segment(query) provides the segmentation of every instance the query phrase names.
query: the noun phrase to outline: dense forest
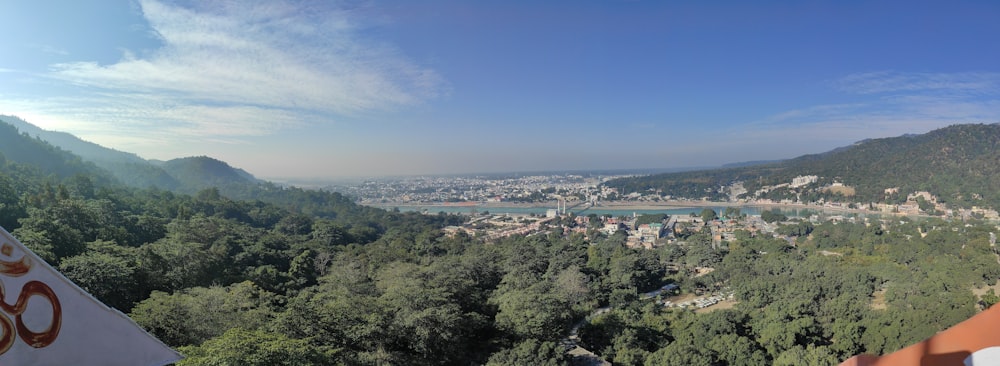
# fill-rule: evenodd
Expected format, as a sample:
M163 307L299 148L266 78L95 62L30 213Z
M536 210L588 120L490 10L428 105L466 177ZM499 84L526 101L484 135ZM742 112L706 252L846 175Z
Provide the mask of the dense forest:
M663 174L610 181L606 185L619 189L620 193L655 191L667 192L676 197L699 199L726 200L728 192L719 189L734 182L742 182L751 194L761 187L787 183L797 176L815 175L821 177L820 186L838 182L855 188L856 194L849 199L834 192L816 190L807 194L807 199L822 199L838 201L899 203L906 198L906 194L918 191L927 191L937 196L942 203L965 208L976 206L1000 209L1000 167L996 163L1000 158L1000 124L978 125L954 125L924 134L866 140L822 154L808 155L785 161L713 170ZM902 195L886 195L886 188L898 188Z
M734 242L715 248L706 233L691 233L682 245L665 245L652 250L628 248L624 234L567 234L557 231L490 242L460 234L446 237L440 229L463 221L461 217L397 212L359 206L340 194L254 183L228 189L208 188L191 195L159 189L127 187L105 170L35 138L15 133L3 135L0 159L0 224L69 278L187 356L180 365L564 365L571 362L560 342L579 323L580 344L617 365L833 365L855 353L887 353L925 338L998 301L994 291L977 296L972 290L995 284L1000 268L989 239L992 223L905 219L783 224L792 241L739 231ZM737 303L734 308L707 312L666 308L641 294L670 283L678 284L682 294L731 291ZM714 268L713 272L693 277L696 268Z

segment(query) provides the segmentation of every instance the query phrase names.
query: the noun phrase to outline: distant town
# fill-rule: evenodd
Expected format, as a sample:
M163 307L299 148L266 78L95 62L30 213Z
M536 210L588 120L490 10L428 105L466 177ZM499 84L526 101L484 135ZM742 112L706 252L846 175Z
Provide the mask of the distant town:
M615 190L601 187L601 183L617 178L626 177L630 175L588 175L567 174L563 175L531 175L515 177L495 176L441 177L426 176L378 179L367 180L358 184L333 186L328 189L358 197L359 203L369 205L402 204L488 203L545 203L559 200L580 202L615 201L621 199Z
M866 222L872 217L913 216L995 220L1000 219L996 210L979 208L953 209L938 202L936 197L927 192L912 192L902 204L853 202L802 202L792 199L742 198L747 196L761 197L770 191L782 189L792 192L806 189L820 180L818 176L800 176L780 185L766 186L749 194L739 182L721 188L734 198L725 202L718 202L674 197L664 192L620 192L601 183L628 175L551 174L518 176L416 177L364 181L355 185L329 188L355 197L362 204L392 209L405 208L418 208L429 214L437 214L441 208L472 208L464 211L451 211L470 215L464 225L446 227L447 235L466 235L489 241L516 235L521 236L557 234L563 236L578 235L584 239L600 233L607 236L623 233L628 247L650 249L664 244L681 243L693 233L709 232L714 248L734 239L735 232L769 235L784 238L794 245L791 238L797 225L834 221ZM795 208L808 213L793 220L781 215L780 220L740 212L744 207L757 207L758 211ZM664 210L689 207L691 215L647 214L658 209ZM850 191L850 187L835 182L829 186L812 188ZM534 208L509 214L508 208ZM596 208L608 209L598 215ZM634 211L642 211L648 215L638 215ZM889 188L887 194L896 193Z
M424 176L397 178L373 179L354 184L331 186L326 188L355 197L360 204L387 208L400 207L421 207L434 214L437 207L461 206L476 207L483 209L513 207L545 207L569 213L596 207L625 210L651 210L673 207L734 206L790 207L849 213L885 214L950 218L1000 220L997 210L979 207L953 208L938 202L938 198L928 192L900 192L898 187L885 188L885 194L904 194L907 198L901 203L850 202L814 201L803 201L806 190L818 190L842 192L849 196L854 188L835 182L819 187L820 176L799 176L786 183L762 187L754 192L748 192L740 181L717 189L731 198L725 202L678 197L662 191L622 192L602 184L610 180L634 176L623 175L549 174L516 176L467 176L445 177ZM776 190L784 192L781 199L770 198Z

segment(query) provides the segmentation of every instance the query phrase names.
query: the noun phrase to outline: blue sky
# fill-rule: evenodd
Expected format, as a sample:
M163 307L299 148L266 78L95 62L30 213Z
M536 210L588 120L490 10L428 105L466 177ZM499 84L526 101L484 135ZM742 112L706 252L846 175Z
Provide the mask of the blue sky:
M1000 3L993 1L731 1L358 1L42 1L0 3L0 114L15 115L46 129L70 132L88 140L155 160L207 154L266 178L323 177L510 171L704 166L743 161L786 158L825 151L863 139L925 132L955 123L1000 123Z

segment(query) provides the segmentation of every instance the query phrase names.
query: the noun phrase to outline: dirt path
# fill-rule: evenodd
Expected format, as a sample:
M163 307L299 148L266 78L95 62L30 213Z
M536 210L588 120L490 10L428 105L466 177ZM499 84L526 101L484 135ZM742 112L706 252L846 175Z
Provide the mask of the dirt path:
M569 364L576 366L612 366L610 362L604 360L594 353L579 346L577 346L567 352L572 358Z
M571 364L581 366L610 366L613 365L591 351L584 348L578 345L579 340L578 332L579 328L590 321L594 317L608 312L612 309L609 306L597 309L584 319L576 323L571 329L569 336L562 341L562 344L568 348L567 353L572 357Z

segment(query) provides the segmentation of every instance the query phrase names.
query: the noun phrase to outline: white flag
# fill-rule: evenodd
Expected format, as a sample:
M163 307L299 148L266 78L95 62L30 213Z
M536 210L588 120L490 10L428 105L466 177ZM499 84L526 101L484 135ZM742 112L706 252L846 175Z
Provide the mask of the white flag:
M105 305L71 282L29 250L4 229L0 227L0 365L45 365L160 366L172 363L182 358L179 354L145 331L124 314Z

